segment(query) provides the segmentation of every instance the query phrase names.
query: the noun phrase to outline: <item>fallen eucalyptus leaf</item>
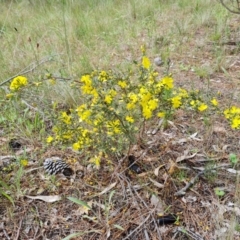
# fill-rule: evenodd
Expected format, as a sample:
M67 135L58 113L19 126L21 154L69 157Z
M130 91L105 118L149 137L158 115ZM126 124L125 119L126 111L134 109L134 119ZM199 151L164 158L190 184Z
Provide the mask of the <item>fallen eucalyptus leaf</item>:
M36 200L40 200L51 203L54 202L61 200L61 196L59 195L45 196L41 195L37 196L30 196L26 195L25 197Z
M164 212L163 202L160 201L160 198L153 194L151 197L151 205L154 206L158 213L161 212L161 213Z
M159 169L163 167L165 164L161 165L154 170L154 173L157 177L159 173Z
M168 166L169 164L168 168L169 166L168 173L169 175L173 175L175 172L179 170L179 169L176 163L170 159L169 162Z
M191 155L187 155L189 150L185 150L187 151L184 151L184 155L177 158L176 161L176 162L180 162L187 159L190 159L196 156L198 154L196 153L195 153Z
M198 141L204 141L202 139L198 138L196 138L196 137L198 133L198 132L195 133L189 136L189 139L192 139Z
M101 192L97 195L102 195L106 193L114 187L116 186L117 182L115 182L111 184L107 187Z
M229 169L226 170L229 172L235 174L240 174L240 171L238 171L234 169L229 168Z
M149 177L149 179L156 187L160 188L164 188L164 185L154 180Z

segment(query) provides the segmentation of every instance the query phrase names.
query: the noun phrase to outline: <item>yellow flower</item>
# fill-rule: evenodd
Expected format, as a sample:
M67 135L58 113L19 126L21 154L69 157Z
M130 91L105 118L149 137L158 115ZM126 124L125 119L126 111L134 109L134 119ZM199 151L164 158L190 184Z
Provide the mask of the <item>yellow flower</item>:
M112 100L112 96L110 95L106 95L104 100L107 104L111 104Z
M180 96L183 98L188 98L189 96L187 90L180 88L179 89L180 92L179 95Z
M227 110L223 110L225 111L223 112L226 119L229 119L230 117L230 113L229 109L225 109Z
M120 125L120 120L116 119L118 120L115 120L107 122L107 126L109 130L113 130L112 131L108 131L109 136L110 135L114 135L112 134L115 133L117 134L121 132Z
M108 73L105 71L101 71L99 74L99 80L103 82L107 81L108 77L109 77Z
M168 76L164 77L161 81L161 83L165 85L167 89L172 89L173 87L173 78Z
M90 85L86 85L88 84L81 86L81 89L84 94L91 94L93 91L93 87Z
M128 103L126 106L127 109L130 110L135 108L137 106L135 104L131 102L132 103Z
M46 140L47 143L51 143L54 139L52 136L48 136Z
M190 105L195 106L196 105L196 101L194 100L193 99L190 103Z
M218 104L218 102L214 97L211 101L211 103L215 106L219 105Z
M6 98L9 99L10 99L15 95L12 93L8 93L10 94L6 94Z
M99 169L100 168L101 160L101 154L97 155L99 156L95 156L89 160L89 162L95 164L96 168Z
M158 106L158 99L152 99L148 101L148 105L150 110L152 111L156 109Z
M71 158L67 160L67 163L70 164L74 164L78 161L77 160L76 158Z
M56 83L56 79L50 79L49 81L51 85L55 85Z
M17 76L19 77L15 77L12 81L10 85L10 89L14 91L17 90L22 87L27 85L28 83L27 78L23 76Z
M151 64L149 58L145 56L143 56L142 59L142 64L143 68L148 69L150 68Z
M140 91L139 96L141 100L141 104L143 105L145 104L151 99L152 95L148 90L143 87L141 87L139 93Z
M240 117L236 117L232 119L231 127L234 129L236 129L240 127Z
M141 45L141 50L144 55L146 51L145 45Z
M81 117L80 118L79 120L81 121L79 122L87 120L91 115L91 111L90 110L86 110L81 113L83 114L77 114Z
M83 75L80 80L80 81L84 83L84 84L90 86L88 85L92 85L92 83L91 76L88 74L84 75Z
M235 107L237 106L233 106L230 108L230 112L232 115L236 114L240 114L240 108Z
M143 106L142 113L144 118L147 119L151 118L152 116L152 111L150 109L150 107L149 109L146 105L144 108Z
M34 85L38 87L38 86L42 84L42 82L34 82Z
M62 112L61 115L61 117L60 117L63 122L67 124L70 124L71 122L71 116L69 116L66 112Z
M181 104L181 97L180 96L176 96L171 99L173 108L179 108Z
M72 138L73 136L71 132L68 132L64 134L60 137L64 140L68 140Z
M83 104L79 106L79 108L78 106L76 110L79 117L79 122L85 121L90 117L92 113L91 110L87 110L87 108L86 104Z
M117 94L118 93L114 90L112 88L109 92L109 95L113 97L115 97Z
M27 159L23 159L21 160L20 161L20 165L24 167L28 165L28 160Z
M163 118L165 117L165 112L159 112L157 115L158 117Z
M127 83L124 81L118 81L118 85L122 88L123 88L123 89L127 87Z
M125 116L127 117L125 118L128 122L133 123L134 121L133 117L129 116Z
M205 111L208 107L206 104L202 103L198 108L198 110L202 112L203 111Z
M77 142L73 144L72 147L75 151L77 151L81 148L81 144L78 142Z
M138 100L138 98L136 94L132 93L131 93L128 95L129 99L133 102L131 103L136 103Z

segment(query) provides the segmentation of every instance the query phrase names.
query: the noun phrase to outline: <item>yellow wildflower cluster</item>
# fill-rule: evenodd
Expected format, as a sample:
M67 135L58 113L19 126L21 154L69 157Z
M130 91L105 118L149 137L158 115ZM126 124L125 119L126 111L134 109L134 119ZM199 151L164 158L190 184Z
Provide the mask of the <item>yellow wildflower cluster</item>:
M191 100L190 105L194 108L201 112L205 111L208 107L209 106L205 104L205 103L198 100Z
M173 95L173 79L170 75L159 79L158 73L152 70L149 58L143 55L141 63L135 75L132 71L120 78L111 72L103 71L97 71L84 75L80 79L80 84L79 88L85 101L69 114L65 112L60 112L59 121L53 129L54 136L50 136L45 140L49 143L55 141L72 142L73 149L79 151L91 145L99 149L104 149L108 148L109 151L120 152L128 146L130 142L133 143L136 141L136 134L144 121L148 121L155 116L163 118L171 113L172 109L177 108L181 105L181 100L185 94L184 90L178 92L178 95ZM179 102L177 107L176 99Z
M183 88L174 89L174 79L170 76L159 77L157 72L152 70L149 58L145 56L145 49L142 48L143 55L141 61L134 73L132 69L126 74L120 77L112 72L102 71L94 71L81 77L79 87L83 101L78 107L69 114L65 112L60 113L59 121L53 129L53 136L47 137L47 142L59 141L71 143L74 150L81 151L91 146L91 152L97 152L112 153L121 152L129 146L137 141L136 137L144 124L143 123L150 120L154 117L169 119L177 108L184 107L194 109L198 111L203 112L210 108L217 108L218 102L214 97L207 105L201 98L198 91L189 92ZM240 125L240 118L235 115L237 109L225 110L226 116L231 119L233 128L238 128ZM91 159L96 166L100 166L101 157L97 155Z
M224 109L224 114L225 118L229 120L232 128L235 129L240 129L240 108L235 107L237 106L233 106L229 108L225 110Z
M143 68L147 69L148 71L149 67L150 69L151 63L148 57L144 56L142 58L142 64Z
M101 159L103 155L103 153L101 152L99 152L98 155L96 155L89 160L89 162L94 164L98 170L100 168L101 160Z
M21 159L20 161L20 165L24 167L28 166L28 160L26 159Z
M10 90L15 91L16 91L25 86L28 84L28 81L26 77L22 76L17 76L19 77L15 77L10 84Z
M61 112L60 120L64 122L66 124L71 124L71 119L72 117L65 112Z
M188 93L185 89L180 88L176 91L173 91L173 97L169 100L171 100L172 106L174 109L178 109L180 107L184 104L185 100L189 98L189 94Z

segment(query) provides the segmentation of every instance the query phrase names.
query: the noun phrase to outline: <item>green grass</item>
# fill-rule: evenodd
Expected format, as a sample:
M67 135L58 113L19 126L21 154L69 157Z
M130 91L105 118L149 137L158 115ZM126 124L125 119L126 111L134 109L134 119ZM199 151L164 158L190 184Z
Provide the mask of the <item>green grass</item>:
M95 68L119 67L123 64L122 59L134 60L139 47L143 43L149 44L152 54L163 54L167 49L152 46L158 37L166 38L174 48L179 48L184 37L192 38L194 34L193 29L203 26L206 22L218 32L222 34L225 30L228 17L228 12L218 4L211 4L212 1L198 1L194 3L187 1L170 1L166 2L157 0L143 1L107 1L59 1L52 3L48 1L17 1L10 3L3 0L1 4L3 10L0 19L1 38L2 48L0 59L0 65L4 67L0 79L2 81L20 71L34 61L38 61L44 57L54 55L54 62L45 64L33 74L34 75L45 70L56 73L60 72L67 76L77 75ZM190 16L190 12L195 13ZM179 22L178 18L183 18Z

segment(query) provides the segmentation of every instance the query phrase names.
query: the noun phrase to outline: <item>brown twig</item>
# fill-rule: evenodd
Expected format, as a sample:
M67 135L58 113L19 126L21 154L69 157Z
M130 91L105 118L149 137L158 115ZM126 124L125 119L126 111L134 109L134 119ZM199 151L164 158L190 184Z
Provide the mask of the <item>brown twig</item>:
M175 196L183 196L185 195L187 190L194 185L197 180L199 177L201 175L205 173L205 169L204 171L199 172L195 177L191 179L189 183L186 183L188 184L173 195Z
M15 236L15 240L18 240L19 238L19 236L22 224L23 219L21 219L19 225L16 237Z
M195 177L190 180L191 181L187 183L185 187L184 187L174 194L174 196L183 196L185 195L187 190L194 185L200 176L207 173L208 172L218 168L221 168L229 165L227 164L228 165L224 164L223 165L219 165L209 169L205 169L199 172Z
M150 218L151 214L149 214L140 225L136 228L124 238L121 240L126 240L127 239L134 233L139 229L146 223L144 222L148 222L146 221Z
M1 228L7 240L11 240L8 234L4 228L4 223L3 221L0 225L0 230Z
M186 228L178 227L177 229L178 231L183 233L190 237L194 240L204 240L204 238L196 233L192 232L194 231L188 230Z
M29 108L37 112L41 112L39 113L43 114L43 112L39 110L39 109L34 107L29 104L24 100L22 98L22 103L24 104Z
M237 8L236 6L237 11L233 10L229 7L228 8L227 4L225 4L223 0L219 0L219 1L222 5L224 7L230 12L236 14L240 14L240 11L239 0L236 0L236 2L238 6Z
M154 216L153 215L151 211L150 214L152 218L154 223L157 230L158 235L158 239L161 240L162 239L161 236L157 223ZM136 190L137 189L133 189L138 197L142 202L147 209L148 207L148 205L146 203L138 193Z

